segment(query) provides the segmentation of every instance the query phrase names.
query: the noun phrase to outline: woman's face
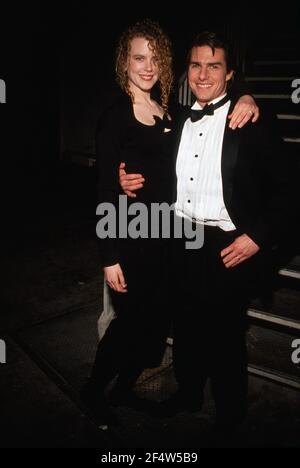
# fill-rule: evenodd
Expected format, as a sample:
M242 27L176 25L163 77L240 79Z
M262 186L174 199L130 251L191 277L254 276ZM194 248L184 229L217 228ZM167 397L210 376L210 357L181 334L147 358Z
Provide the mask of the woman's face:
M150 47L149 41L142 37L136 37L131 41L131 45L127 63L127 73L130 90L133 92L140 90L145 92L149 92L158 80L159 76L159 69L156 57Z

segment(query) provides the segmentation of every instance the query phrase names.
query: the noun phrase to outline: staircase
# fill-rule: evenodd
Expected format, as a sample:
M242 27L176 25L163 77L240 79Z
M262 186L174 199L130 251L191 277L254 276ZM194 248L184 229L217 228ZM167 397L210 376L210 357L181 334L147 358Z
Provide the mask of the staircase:
M260 300L254 301L248 312L251 324L248 336L249 364L249 372L260 376L300 390L300 364L292 363L293 343L300 335L300 244L291 259L278 271L272 299L267 306ZM246 61L245 74L258 105L270 107L276 113L279 120L281 132L287 150L283 157L293 157L300 168L300 104L292 99L292 94L300 84L300 51L295 38L288 37L281 40L274 48L257 49L253 59Z

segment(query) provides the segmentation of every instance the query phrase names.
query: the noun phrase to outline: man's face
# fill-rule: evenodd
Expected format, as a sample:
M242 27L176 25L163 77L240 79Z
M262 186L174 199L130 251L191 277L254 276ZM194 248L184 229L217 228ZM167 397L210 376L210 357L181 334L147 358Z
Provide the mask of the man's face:
M131 42L130 52L127 64L127 74L131 91L135 92L139 90L149 92L157 81L159 76L159 69L155 55L149 46L149 42L147 39L140 37L136 37Z
M208 46L202 46L200 47L195 47L192 49L188 72L188 79L189 85L199 104L202 106L223 95L226 90L227 83L231 78L233 74L233 71L227 72L227 68L225 59L224 50L219 48L215 48L214 55L212 49Z

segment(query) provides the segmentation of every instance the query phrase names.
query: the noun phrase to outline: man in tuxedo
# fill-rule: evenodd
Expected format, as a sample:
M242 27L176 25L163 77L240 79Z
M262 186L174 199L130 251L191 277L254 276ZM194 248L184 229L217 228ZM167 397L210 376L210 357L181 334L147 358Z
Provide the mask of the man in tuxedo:
M247 359L246 336L247 321L246 314L249 298L257 286L256 282L271 251L280 239L293 215L291 207L291 178L275 119L262 110L260 118L255 125L247 125L234 131L229 126L228 117L234 106L227 93L227 85L232 80L234 67L229 48L225 41L214 33L201 33L192 45L188 58L188 83L197 100L191 109L185 109L177 122L176 168L177 185L175 210L178 217L184 219L194 227L201 225L204 230L204 243L202 249L188 251L184 239L174 241L173 270L176 276L173 280L174 340L173 361L178 390L164 405L169 414L184 410L197 411L201 409L205 383L209 377L215 402L218 427L227 430L242 422L247 412ZM137 181L123 175L122 188L128 191Z

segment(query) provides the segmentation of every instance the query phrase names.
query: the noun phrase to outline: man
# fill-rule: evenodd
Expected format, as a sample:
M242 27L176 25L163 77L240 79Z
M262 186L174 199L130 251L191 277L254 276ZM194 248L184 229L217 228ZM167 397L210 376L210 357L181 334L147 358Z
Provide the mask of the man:
M272 118L263 113L256 125L247 125L234 131L228 125L228 116L232 111L234 103L230 101L227 91L227 86L233 76L234 69L227 44L214 33L202 33L196 39L188 56L188 83L197 100L190 110L185 110L178 122L178 138L176 152L177 193L175 206L177 216L186 219L194 226L201 224L204 229L204 246L198 250L186 250L184 241L174 242L174 271L178 272L174 282L174 369L179 391L164 406L171 412L187 409L193 412L201 409L204 386L209 376L211 380L212 391L215 401L218 426L225 429L234 427L243 420L247 412L247 382L246 313L250 294L255 286L255 280L272 248L280 238L290 218L290 175L283 156L281 141ZM122 189L129 191L140 182L122 175Z

